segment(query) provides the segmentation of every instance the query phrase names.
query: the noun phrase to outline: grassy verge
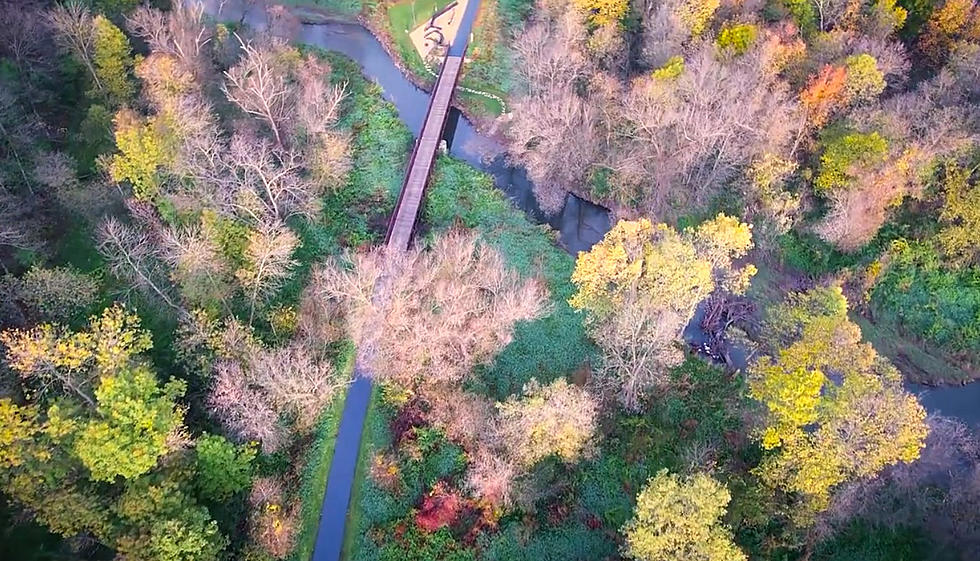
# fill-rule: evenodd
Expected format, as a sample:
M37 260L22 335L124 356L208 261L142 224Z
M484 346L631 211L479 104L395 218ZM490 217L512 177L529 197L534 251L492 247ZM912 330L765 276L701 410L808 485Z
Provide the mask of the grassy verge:
M950 384L963 383L975 379L975 375L944 358L941 352L932 352L921 342L911 341L901 333L899 329L885 321L872 322L860 314L852 313L850 318L860 326L864 340L870 342L877 351L886 357L900 369L907 381L934 384L946 383Z
M277 0L281 4L297 6L312 6L340 14L352 16L361 12L364 7L364 3L360 0Z

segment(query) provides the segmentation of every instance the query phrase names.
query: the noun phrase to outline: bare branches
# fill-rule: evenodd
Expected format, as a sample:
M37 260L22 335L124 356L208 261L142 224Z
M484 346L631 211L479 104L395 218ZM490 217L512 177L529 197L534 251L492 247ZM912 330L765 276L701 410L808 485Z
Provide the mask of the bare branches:
M316 271L313 290L323 298L338 302L346 313L351 335L373 364L367 365L378 375L404 386L454 384L463 379L475 365L486 363L509 342L516 322L536 318L544 311L545 289L539 283L522 279L506 268L499 253L477 241L472 234L452 232L437 240L428 253L417 250L399 258L387 256L380 249L367 254L349 256L353 270L334 262Z
M234 361L221 361L215 367L215 381L209 399L210 406L228 429L241 441L255 440L260 441L264 452L273 453L281 448L287 441L288 435L277 414L259 391L250 387L241 366Z
M278 411L287 412L293 417L296 428L302 432L312 428L326 405L346 386L348 381L336 372L329 361L318 359L312 350L300 344L292 344L284 348L258 351L251 360L249 366L251 382L262 388L271 403Z
M251 134L242 132L234 136L229 147L228 162L236 182L229 194L234 198L226 202L237 210L251 217L258 222L268 222L298 214L312 217L320 188L306 177L302 155L295 150L275 145L268 140Z
M178 0L167 13L145 6L140 6L127 17L127 25L132 31L146 40L152 51L176 56L189 68L195 69L199 79L206 78L199 72L211 65L205 57L207 45L212 41L212 30L203 22L204 4Z
M64 51L72 55L87 68L92 79L97 89L102 91L103 87L96 71L94 64L95 32L92 14L82 3L73 0L62 4L56 4L49 14L49 21L55 32L55 39L59 47Z
M166 305L175 310L181 310L180 306L176 304L169 294L169 287L161 279L166 277L162 273L160 265L161 256L155 240L144 230L125 225L113 217L109 217L100 226L98 232L99 244L98 249L107 260L111 272L119 278L128 280L135 286L159 297Z
M287 83L287 73L282 63L276 59L274 47L255 47L238 37L244 55L240 62L225 72L226 81L222 88L230 101L246 113L253 115L265 121L272 132L278 147L283 145L284 124L289 115L289 103L290 87Z
M250 310L249 319L250 325L254 319L255 308L260 299L270 294L287 278L296 263L291 257L292 252L299 246L299 241L295 234L280 222L269 225L264 225L250 234L245 254L247 264L235 273L247 296Z

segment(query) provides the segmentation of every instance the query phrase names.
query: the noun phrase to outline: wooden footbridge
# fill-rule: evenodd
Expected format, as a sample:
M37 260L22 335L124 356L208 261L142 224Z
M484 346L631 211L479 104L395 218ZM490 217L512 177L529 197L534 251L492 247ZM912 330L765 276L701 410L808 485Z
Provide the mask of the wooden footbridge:
M389 251L402 252L408 249L418 220L426 187L450 114L453 96L462 68L471 27L479 5L479 0L469 0L455 38L450 45L431 95L426 116L410 157L400 193L388 226L385 242ZM348 390L334 448L312 561L338 561L342 558L345 532L365 419L372 392L371 375L362 368L366 361L359 356L355 363L354 380Z
M426 116L408 162L407 170L395 208L389 223L385 242L388 248L403 251L408 248L421 208L425 189L441 143L444 137L445 127L452 108L452 101L462 68L468 44L468 35L480 0L469 0L456 39L449 47L431 94Z
M443 139L443 134L450 110L453 96L463 62L463 56L454 56L450 53L445 59L432 92L426 116L410 157L406 173L396 206L389 223L386 238L386 244L388 248L402 251L408 248L420 211L425 189L440 145Z

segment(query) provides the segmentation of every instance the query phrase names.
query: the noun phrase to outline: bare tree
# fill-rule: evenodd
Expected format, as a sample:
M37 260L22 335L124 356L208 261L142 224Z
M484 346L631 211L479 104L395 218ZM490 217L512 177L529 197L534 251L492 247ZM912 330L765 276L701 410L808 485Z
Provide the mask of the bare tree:
M328 64L308 55L297 71L297 77L299 84L299 91L296 101L296 114L298 122L302 127L307 135L314 135L326 133L339 117L342 102L347 98L348 94L346 81L338 86L329 84L330 68Z
M171 287L166 282L166 276L162 268L162 256L156 241L150 233L141 228L128 226L113 217L108 217L98 228L99 250L107 260L111 272L119 278L129 281L134 288L138 288L154 295L171 308L179 311L183 309L171 297Z
M614 198L622 202L639 201L638 206L654 216L671 216L705 204L744 166L766 153L780 154L787 151L796 131L798 107L791 99L787 86L778 79L771 60L780 40L769 36L743 56L730 60L719 59L711 43L703 44L685 60L683 72L673 80L650 77L636 80L607 126L613 131L612 145L605 165L612 170L611 184Z
M43 17L43 13L38 6L6 0L0 3L0 53L3 53L22 69L34 69L46 65L47 53L47 47L46 42L50 40L50 32Z
M414 250L402 255L388 255L382 250L350 256L352 269L334 261L314 272L314 290L321 298L336 301L345 313L351 335L367 358L369 369L378 375L406 387L456 384L466 377L474 366L486 363L511 340L513 328L518 321L534 319L544 312L545 290L541 283L521 279L517 274L507 269L500 254L496 250L479 243L473 234L451 232L437 239L429 251Z
M259 390L250 387L245 374L239 364L233 361L219 361L216 365L212 390L208 399L208 403L214 415L241 441L258 440L264 452L273 453L281 448L288 439L287 431L280 421L279 416Z
M98 77L94 64L95 32L92 13L83 4L74 0L61 4L56 4L49 13L49 21L55 32L55 39L60 48L67 53L72 55L86 67L97 89L102 91L103 87Z
M260 300L274 292L288 276L296 263L291 256L293 252L299 245L299 240L293 232L280 222L261 226L250 234L248 245L245 252L246 264L235 273L249 301L249 324L254 320L255 308Z
M665 388L669 369L683 363L684 354L677 341L690 317L669 309L652 309L642 302L642 295L634 293L624 301L620 311L606 321L595 323L592 328L592 336L604 352L596 382L603 390L608 389L616 394L625 407L637 411L640 407L642 397L652 388Z
M204 4L186 0L176 0L169 11L165 13L145 5L137 8L126 18L128 28L147 42L154 53L163 53L177 57L186 68L192 70L200 83L204 83L208 77L208 71L211 66L207 49L213 37L213 31L204 21Z
M172 227L164 229L161 236L161 257L168 266L171 278L181 289L181 296L192 304L205 305L214 302L225 304L233 289L231 282L231 272L215 241L196 224L182 227Z
M297 214L309 216L313 215L321 187L310 181L306 176L303 155L295 149L275 145L268 140L249 133L241 132L233 137L228 151L229 179L234 182L228 191L227 205L258 222L287 218Z
M544 211L553 214L562 208L567 191L583 185L588 171L599 155L598 111L594 102L577 94L582 82L594 72L585 53L586 31L582 19L572 10L557 18L542 17L530 25L514 45L518 60L516 70L526 91L514 103L513 122L509 130L512 158L527 169L534 184L536 198Z
M318 357L316 352L303 345L294 343L282 348L258 350L251 358L248 366L250 381L263 390L273 407L281 412L288 412L293 418L297 430L305 431L313 427L326 405L347 385L348 381L335 370L329 360L324 357Z
M256 47L238 37L244 55L239 63L225 72L226 79L223 89L228 99L246 113L253 115L264 121L273 133L277 146L282 146L285 123L291 112L290 102L291 87L287 82L287 69L276 57L278 45Z

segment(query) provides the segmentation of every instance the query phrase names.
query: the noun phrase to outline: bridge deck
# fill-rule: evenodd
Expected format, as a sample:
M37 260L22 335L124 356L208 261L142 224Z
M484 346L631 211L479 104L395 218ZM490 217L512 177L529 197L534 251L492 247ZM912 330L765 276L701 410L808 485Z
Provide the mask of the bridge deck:
M408 248L421 205L427 181L430 175L441 140L451 105L453 94L462 66L463 56L447 56L432 94L425 120L409 161L405 179L388 229L386 242L389 248L404 250Z

